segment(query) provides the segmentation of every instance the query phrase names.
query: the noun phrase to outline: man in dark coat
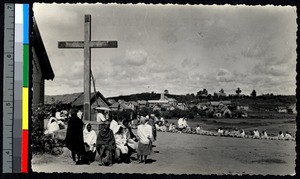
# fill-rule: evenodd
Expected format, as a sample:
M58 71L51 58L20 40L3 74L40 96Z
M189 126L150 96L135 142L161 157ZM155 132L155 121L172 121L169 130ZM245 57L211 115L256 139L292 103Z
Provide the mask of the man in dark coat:
M83 128L84 124L82 120L78 118L76 109L71 109L71 117L69 118L67 132L65 142L66 142L66 146L70 151L71 149L73 161L77 162L76 161L76 155L78 156L78 160L80 160L84 153L84 145L83 132Z

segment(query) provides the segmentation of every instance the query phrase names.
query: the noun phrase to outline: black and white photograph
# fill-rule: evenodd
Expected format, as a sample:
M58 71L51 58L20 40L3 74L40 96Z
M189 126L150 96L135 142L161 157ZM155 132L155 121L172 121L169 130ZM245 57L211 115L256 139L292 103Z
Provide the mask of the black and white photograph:
M116 4L86 3L68 4L34 3L32 7L33 12L31 40L32 44L31 54L32 64L31 168L33 172L57 173L87 173L146 174L251 175L295 175L296 148L296 49L297 15L295 6L254 5L241 5Z

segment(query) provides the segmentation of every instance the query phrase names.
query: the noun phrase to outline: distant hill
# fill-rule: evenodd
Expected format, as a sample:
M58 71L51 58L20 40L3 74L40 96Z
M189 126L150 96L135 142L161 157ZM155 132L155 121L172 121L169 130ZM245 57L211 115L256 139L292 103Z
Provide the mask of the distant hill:
M145 100L156 100L160 99L161 95L160 93L140 93L138 94L124 95L113 97L107 98L109 99L113 99L117 101L120 100L130 101ZM179 101L180 101L181 98L185 96L186 95L179 95L169 94L164 95L170 98L174 98Z
M178 102L182 102L188 104L195 104L201 102L213 101L224 100L229 100L235 103L237 103L241 105L249 105L250 109L274 110L279 106L287 107L296 103L296 97L293 95L264 95L258 96L254 98L248 96L242 97L244 98L238 97L227 97L217 98L211 97L209 100L208 98L200 99L197 96L185 95L166 94L167 97L176 99ZM111 97L107 99L113 99L117 101L120 100L130 101L145 100L156 100L160 99L160 94L158 93L142 93L138 94L124 95L121 96Z

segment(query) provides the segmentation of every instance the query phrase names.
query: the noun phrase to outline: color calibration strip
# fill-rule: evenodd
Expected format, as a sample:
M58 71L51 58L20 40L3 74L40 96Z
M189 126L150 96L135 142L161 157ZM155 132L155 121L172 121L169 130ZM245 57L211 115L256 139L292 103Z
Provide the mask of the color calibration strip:
M4 26L4 69L3 112L3 168L3 173L28 173L28 160L29 152L28 154L29 140L28 128L29 126L28 122L29 116L28 117L29 106L29 62L29 4L17 4L5 3Z
M23 49L22 53L23 65L23 79L22 98L22 136L21 163L21 172L24 173L28 173L28 155L29 157L28 150L29 137L28 130L29 126L28 122L29 100L29 5L27 4L16 4L16 7L20 5L20 12L16 11L18 15L23 16L22 27L22 32L19 33L24 35L23 36L22 45Z

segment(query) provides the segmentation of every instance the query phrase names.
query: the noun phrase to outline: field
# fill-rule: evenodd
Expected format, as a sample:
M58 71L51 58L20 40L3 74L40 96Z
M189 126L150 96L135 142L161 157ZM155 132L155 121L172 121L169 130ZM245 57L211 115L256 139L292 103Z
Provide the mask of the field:
M67 149L62 156L56 157L47 155L41 156L33 156L32 163L32 170L36 172L69 172L80 173L84 172L91 173L132 173L185 174L236 174L240 175L245 174L252 174L291 175L295 174L295 163L296 155L295 148L296 144L295 141L264 140L258 139L247 139L227 137L205 136L193 134L158 132L158 140L153 144L155 145L153 154L149 158L149 164L137 164L133 163L127 164L115 164L110 167L99 166L97 161L90 165L78 166L74 164ZM277 134L277 130L288 130L294 133L295 124L294 120L253 120L245 122L245 119L232 120L222 119L207 119L207 121L197 122L187 122L193 127L199 123L205 130L215 129L221 125L225 128L232 128L236 127L245 129L247 131L256 127L259 129L266 129L271 134ZM136 154L133 154L131 159L135 160ZM176 120L169 120L169 122L176 122ZM260 122L265 125L259 126Z

